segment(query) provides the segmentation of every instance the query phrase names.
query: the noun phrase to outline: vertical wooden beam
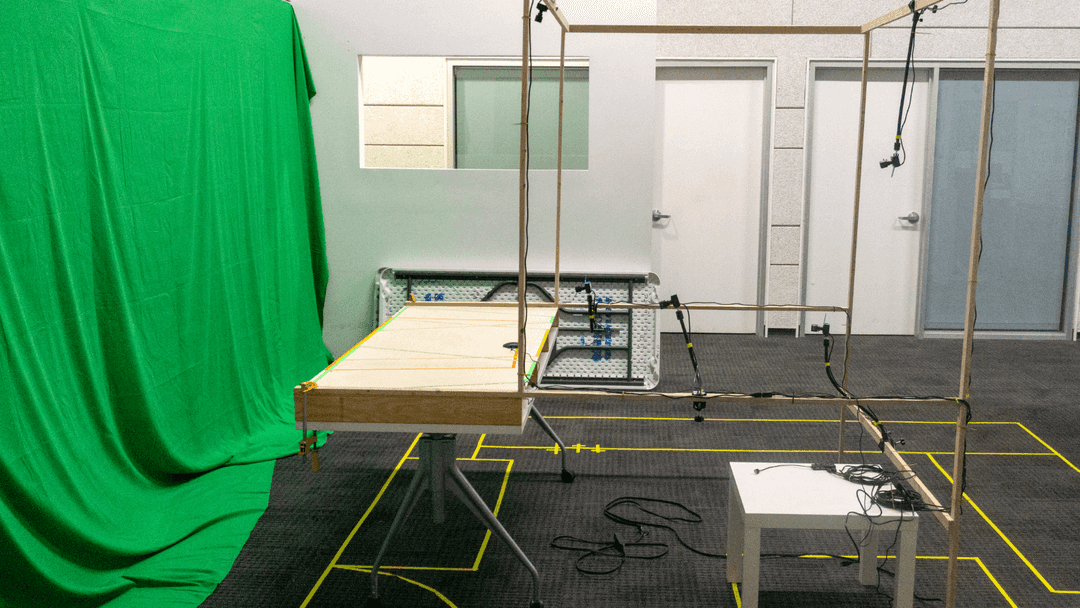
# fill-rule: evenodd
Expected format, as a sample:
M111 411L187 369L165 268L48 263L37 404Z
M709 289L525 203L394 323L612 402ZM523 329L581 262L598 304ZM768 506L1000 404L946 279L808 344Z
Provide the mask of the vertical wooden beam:
M518 376L517 389L519 393L524 391L525 380L526 340L525 324L526 272L526 215L527 195L526 191L527 173L527 155L529 96L530 4L530 0L523 0L524 7L523 14L522 76L521 99L519 191L519 261L518 284L518 347L520 355L518 359Z
M853 212L851 250L849 276L849 288L847 304L847 324L845 334L844 361L844 368L841 385L846 392L848 385L848 376L852 318L853 314L853 302L855 290L856 260L861 190L867 92L869 61L871 50L871 32L864 33L864 53L863 57L857 155Z
M983 206L989 158L988 144L994 91L996 47L1000 0L991 0L988 28L986 61L984 71L984 85L979 143L979 154L969 256L969 268L960 383L958 397L965 400L969 399L971 356L974 334L976 297L979 259L981 251ZM953 519L949 531L949 554L947 582L946 608L954 608L958 573L960 510L963 498L962 488L964 483L964 459L966 448L966 427L968 408L963 406L958 413L953 469L953 485L950 512Z
M560 303L560 274L561 222L561 197L562 185L563 151L564 105L565 63L565 52L566 30L561 31L560 54L559 112L558 116L557 169L555 244L554 295L554 301L557 309Z

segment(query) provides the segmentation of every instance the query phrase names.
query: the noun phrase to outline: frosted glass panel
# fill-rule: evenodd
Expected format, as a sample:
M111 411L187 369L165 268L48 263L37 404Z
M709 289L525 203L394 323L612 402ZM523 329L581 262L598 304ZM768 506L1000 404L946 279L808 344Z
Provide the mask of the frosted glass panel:
M455 138L455 167L462 168L519 169L520 159L521 85L521 69L513 67L459 67L454 70ZM555 68L533 68L529 123L530 169L556 169L557 161L559 71ZM563 144L563 169L588 169L588 68L567 68L565 72Z
M1078 72L998 70L990 174L985 197L983 221L983 243L976 302L977 310L976 330L1060 331L1062 327L1077 128ZM929 330L963 329L982 92L982 70L942 70L939 88L928 257L924 327Z

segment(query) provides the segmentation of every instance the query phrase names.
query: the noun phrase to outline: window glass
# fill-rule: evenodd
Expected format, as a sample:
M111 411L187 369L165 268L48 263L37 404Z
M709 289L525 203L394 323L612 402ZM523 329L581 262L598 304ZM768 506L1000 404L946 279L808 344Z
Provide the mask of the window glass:
M1077 130L1078 72L1069 70L998 70L989 173L984 202L982 245L978 282L976 330L1054 331L1061 330L1067 269ZM926 287L925 329L960 330L964 323L969 252L983 86L983 70L942 70L939 87Z
M513 67L459 66L454 69L454 164L457 168L518 169L520 156L521 68ZM530 169L555 169L557 164L559 76L559 68L534 67L532 71L531 100L529 124ZM563 146L563 169L588 169L588 68L567 68L565 72Z

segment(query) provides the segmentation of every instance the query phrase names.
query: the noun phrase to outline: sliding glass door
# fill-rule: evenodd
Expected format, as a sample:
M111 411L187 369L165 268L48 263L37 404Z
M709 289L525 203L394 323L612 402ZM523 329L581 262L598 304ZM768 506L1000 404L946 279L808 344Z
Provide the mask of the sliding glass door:
M982 248L977 295L976 330L1019 332L1060 332L1067 328L1066 313L1071 312L1070 256L1076 183L1078 104L1080 97L1080 70L997 70L990 169L984 204ZM941 69L938 84L932 185L921 327L927 331L963 329L983 83L981 69Z

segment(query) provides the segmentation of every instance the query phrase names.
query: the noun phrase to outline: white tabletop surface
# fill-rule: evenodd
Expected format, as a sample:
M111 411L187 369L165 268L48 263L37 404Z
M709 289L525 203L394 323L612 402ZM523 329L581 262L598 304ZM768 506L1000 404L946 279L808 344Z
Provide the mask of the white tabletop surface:
M917 519L917 514L907 511L879 507L871 502L868 496L862 495L860 503L860 489L869 489L873 487L853 483L826 471L812 470L809 463L769 463L731 462L732 482L736 483L746 516L765 515L776 515L845 516L852 512L863 514L863 505L869 505L867 511L878 522L897 519L903 516L904 520ZM838 465L838 468L851 465Z

